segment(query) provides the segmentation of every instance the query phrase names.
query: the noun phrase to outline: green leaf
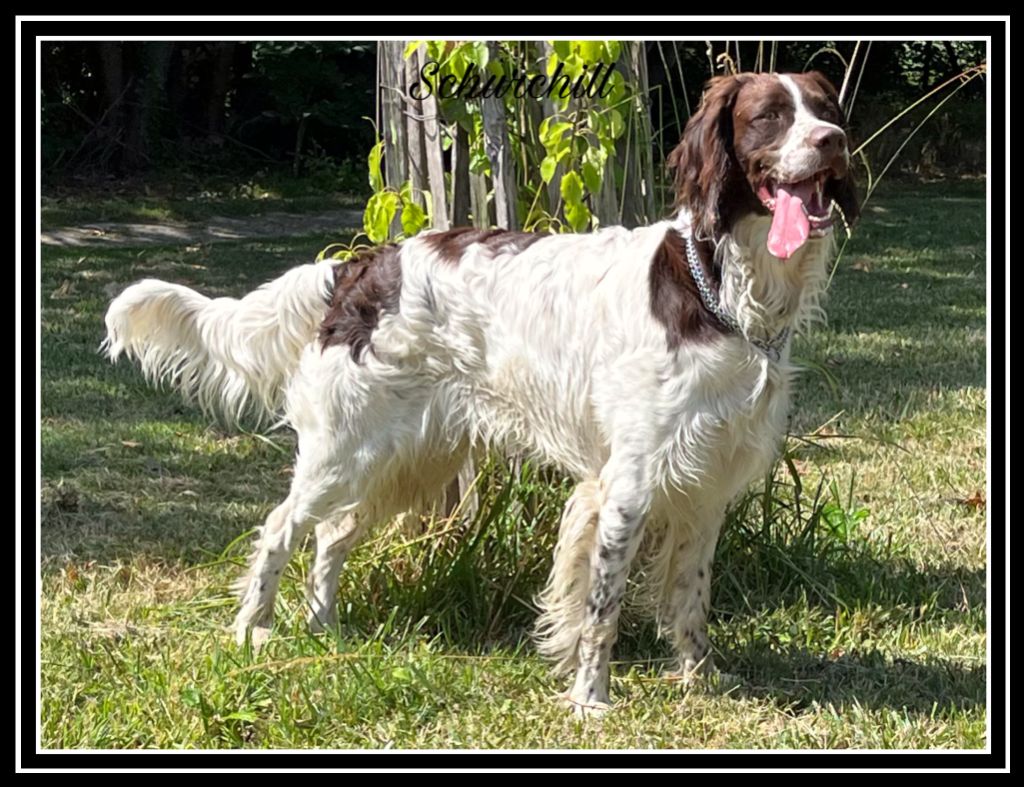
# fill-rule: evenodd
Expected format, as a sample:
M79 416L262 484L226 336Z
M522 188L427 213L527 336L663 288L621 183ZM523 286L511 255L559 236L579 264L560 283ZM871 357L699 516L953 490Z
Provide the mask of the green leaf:
M425 226L427 217L426 213L416 202L411 201L404 203L401 214L401 222L403 233L406 237L412 237L419 233L421 229Z
M421 192L422 204L426 205L426 218L425 223L429 227L434 227L433 206L433 199L430 191L423 189Z
M550 153L554 152L558 147L566 131L572 128L572 123L561 121L548 124L546 127L541 129L541 142L545 149Z
M372 243L383 243L388 239L390 225L396 213L400 195L393 191L381 191L370 197L364 212L364 231Z
M583 155L583 160L593 163L599 169L603 171L608 157L608 153L603 147L597 146L589 146Z
M407 45L403 53L403 59L407 59L425 42L422 40L411 40Z
M544 158L540 166L540 172L542 179L545 184L549 184L553 177L557 166L557 159L554 157L549 155Z
M475 41L469 45L472 52L472 59L481 70L485 68L489 61L489 49L486 41Z
M572 42L561 40L559 41L551 41L549 42L552 46L556 54L563 60L569 58L572 53Z
M574 172L568 172L562 178L560 186L561 195L566 204L577 204L582 201L583 193L583 183L578 173Z
M604 43L607 55L607 60L609 64L617 61L621 52L621 44L617 41L605 41Z
M603 171L592 161L585 160L582 164L581 168L583 179L588 191L592 194L596 194L600 191L603 177Z
M546 68L546 73L549 77L553 75L557 68L559 58L556 53L552 52L547 59Z
M380 140L372 147L368 156L369 176L369 185L374 192L381 192L384 188L384 182L381 170L381 162L384 145L384 141Z
M197 688L193 685L189 685L182 688L180 692L180 699L187 707L200 707L202 703L202 699L201 694Z
M616 105L625 98L626 92L626 85L623 75L617 71L613 71L610 75L608 81L609 89L608 96L606 100L609 105Z
M564 213L567 220L574 231L579 232L587 228L591 219L591 214L589 208L581 202L577 203L567 203L564 209Z
M588 66L596 63L600 61L604 52L604 47L601 41L579 41L573 43L577 45L581 57Z
M625 125L624 120L620 112L615 109L611 109L607 114L609 125L609 133L613 139L618 139L625 132Z
M468 64L466 57L466 50L465 46L459 46L453 51L448 63L452 73L460 80L465 74Z

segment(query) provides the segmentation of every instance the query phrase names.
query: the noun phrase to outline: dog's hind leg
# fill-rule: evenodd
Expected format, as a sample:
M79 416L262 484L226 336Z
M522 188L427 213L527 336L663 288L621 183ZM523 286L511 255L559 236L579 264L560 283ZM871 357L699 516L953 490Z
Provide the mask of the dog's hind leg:
M339 519L335 518L323 521L316 526L316 539L314 560L307 579L306 596L308 609L307 622L310 632L315 633L334 628L337 624L337 606L336 599L339 578L347 556L366 531L366 519L356 514L349 514Z
M259 646L269 635L273 617L274 601L283 571L293 554L313 527L325 521L335 511L352 506L350 486L342 482L339 472L339 464L332 456L316 455L311 451L299 455L289 497L267 517L247 574L240 583L241 605L234 624L236 639L241 645L251 633L254 646Z
M643 456L614 455L600 473L603 497L597 524L596 535L590 550L589 585L576 654L577 667L575 683L566 698L578 714L587 715L601 712L609 707L609 665L611 649L617 638L618 621L629 569L640 545L645 518L650 507L651 495Z
M538 650L545 656L555 661L555 674L569 673L577 667L577 648L585 620L585 608L590 586L591 555L597 534L598 519L603 497L599 482L595 479L579 483L574 489L563 510L552 569L546 585L536 602L543 611L536 624L534 634Z
M339 577L348 555L368 530L408 510L419 511L439 494L456 474L465 457L466 448L463 444L449 451L431 451L411 446L401 462L385 462L378 466L374 474L365 481L362 491L364 497L359 509L348 515L323 521L317 525L315 555L306 586L308 610L307 624L314 634L337 625L337 592Z
M687 683L698 674L712 674L714 670L709 653L710 649L707 631L707 617L710 605L710 590L712 562L724 514L720 509L712 512L695 513L684 523L677 524L668 568L660 578L662 604L659 614L659 628L671 641L678 657L677 675Z

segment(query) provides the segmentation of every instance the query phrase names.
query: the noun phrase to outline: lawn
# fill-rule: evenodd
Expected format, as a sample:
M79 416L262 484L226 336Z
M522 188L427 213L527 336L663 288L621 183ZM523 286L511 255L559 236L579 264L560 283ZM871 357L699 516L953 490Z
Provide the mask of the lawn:
M529 644L532 602L548 570L565 485L549 471L526 466L514 475L497 465L482 481L482 507L471 520L387 527L355 552L341 581L341 632L313 637L304 631L302 589L308 554L293 562L282 585L275 636L258 655L234 644L227 630L236 606L228 587L239 576L253 529L287 492L294 443L289 433L226 433L171 394L149 389L131 364L109 365L98 354L106 303L122 286L146 275L167 278L219 295L238 295L314 256L333 236L181 247L42 249L41 741L44 748L743 748L981 748L986 742L985 515L985 249L983 181L890 186L876 192L833 277L827 323L796 343L794 353L808 368L797 386L790 437L774 473L733 510L716 561L710 629L717 663L740 683L683 688L659 675L669 654L645 620L627 610L613 660L613 714L579 723L552 699L563 688Z

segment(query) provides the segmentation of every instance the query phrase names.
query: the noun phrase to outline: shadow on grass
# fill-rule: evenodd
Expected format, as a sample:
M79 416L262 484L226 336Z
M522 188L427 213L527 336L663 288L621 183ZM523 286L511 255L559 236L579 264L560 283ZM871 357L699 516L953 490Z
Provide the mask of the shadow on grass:
M951 711L961 711L984 707L986 702L986 671L984 665L966 666L942 659L909 660L904 658L891 660L877 651L835 656L822 656L800 648L790 648L779 652L762 643L749 646L740 651L728 651L722 660L726 668L740 677L742 682L729 696L762 698L788 710L799 711L818 705L859 706L868 709L886 708L924 714L935 712L944 716Z

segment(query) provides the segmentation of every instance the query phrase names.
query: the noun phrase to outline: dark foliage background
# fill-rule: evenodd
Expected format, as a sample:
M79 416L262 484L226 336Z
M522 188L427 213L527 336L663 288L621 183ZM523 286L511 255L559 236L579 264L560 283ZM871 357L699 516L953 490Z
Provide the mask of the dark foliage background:
M361 163L374 139L375 92L376 44L370 42L44 42L42 54L42 160L45 182L175 171L218 172L274 168L296 175L338 172L333 168L345 161ZM856 42L749 42L700 42L646 45L656 137L662 153L673 145L708 76L732 64L741 71L768 63L770 46L776 71L798 71L817 67L839 84ZM850 115L855 139L863 139L934 86L984 59L984 42L879 42L873 42ZM900 171L925 176L970 174L984 171L984 84L978 79L948 103L900 155ZM873 144L872 159L885 162L928 108L918 108Z

